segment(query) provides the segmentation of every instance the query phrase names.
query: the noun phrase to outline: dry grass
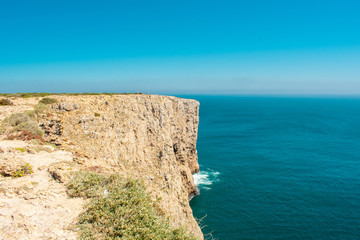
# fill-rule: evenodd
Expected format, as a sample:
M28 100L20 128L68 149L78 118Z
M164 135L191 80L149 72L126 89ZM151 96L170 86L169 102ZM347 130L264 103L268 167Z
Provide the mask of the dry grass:
M34 140L38 140L37 144L42 143L46 142L45 141L43 137L41 135L32 133L24 130L20 132L11 133L7 135L6 140L18 140L27 141Z
M0 99L0 106L3 106L14 105L12 101L8 99L4 98Z
M25 113L15 113L6 118L2 121L0 133L7 133L9 134L17 132L21 132L26 131L24 132L29 133L35 135L43 135L43 132L38 125L35 119L31 114Z

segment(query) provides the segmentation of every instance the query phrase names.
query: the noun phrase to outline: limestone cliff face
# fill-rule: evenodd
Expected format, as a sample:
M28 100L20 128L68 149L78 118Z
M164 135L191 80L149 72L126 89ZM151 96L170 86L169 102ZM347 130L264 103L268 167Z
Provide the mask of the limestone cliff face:
M199 105L198 101L165 96L149 95L121 95L111 96L101 95L99 96L53 96L60 102L52 105L51 113L44 117L42 124L48 139L57 144L61 144L64 149L72 151L78 161L87 166L99 166L125 175L143 179L152 198L159 201L161 208L174 226L184 226L201 239L203 238L201 231L194 218L188 201L191 196L197 194L192 175L200 170L197 160L196 144L199 118Z

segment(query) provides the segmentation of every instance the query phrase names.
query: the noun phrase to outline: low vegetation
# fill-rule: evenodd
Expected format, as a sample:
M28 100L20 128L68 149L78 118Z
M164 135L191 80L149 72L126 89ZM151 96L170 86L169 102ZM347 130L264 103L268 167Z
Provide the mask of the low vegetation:
M14 149L17 150L21 152L25 152L26 150L26 149L21 147L18 147Z
M32 174L33 172L32 166L28 163L27 164L23 166L18 170L17 170L13 173L12 177L16 178L18 177L22 177L28 174Z
M95 112L94 115L96 117L100 117L101 115L100 114Z
M57 102L57 100L53 98L48 98L46 97L42 99L39 101L39 104L46 104L44 105L52 104Z
M157 205L153 202L145 191L145 187L140 181L132 179L124 179L118 175L106 175L90 172L78 172L67 185L69 195L72 197L81 197L90 198L90 202L87 207L87 209L79 218L80 239L129 239L158 240L162 239L175 240L195 240L196 238L186 233L183 228L175 228L170 225L168 220L158 209Z
M54 95L76 96L81 95L122 95L141 94L143 93L109 93L103 92L105 93L0 93L0 96L7 97L20 97L24 98L37 97L44 97Z
M12 101L8 99L4 98L3 98L1 99L0 100L0 106L14 105Z
M1 94L0 94L1 96L8 97L21 97L25 98L34 97L43 97L51 95L54 95L51 93L3 93Z
M17 140L28 141L32 140L34 143L39 144L43 144L45 141L43 137L41 135L28 132L23 130L24 131L13 133L8 134L5 139L8 140Z
M44 143L43 134L43 130L39 126L36 120L38 116L45 113L47 108L48 104L56 103L58 101L53 98L42 98L39 102L34 108L34 110L30 111L26 111L22 113L15 113L4 119L1 123L0 134L6 133L8 135L7 138L9 140L28 140L37 139Z
M20 132L25 131L31 134L38 135L43 135L43 132L38 125L32 112L27 112L23 113L17 113L13 114L6 118L2 121L0 133L6 132L9 133Z

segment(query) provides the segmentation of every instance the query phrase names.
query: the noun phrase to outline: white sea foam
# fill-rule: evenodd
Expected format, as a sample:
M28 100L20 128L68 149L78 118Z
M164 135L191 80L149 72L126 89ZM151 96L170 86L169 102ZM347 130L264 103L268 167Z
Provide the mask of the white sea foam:
M201 170L200 172L193 175L194 181L195 184L199 191L200 191L200 189L208 190L211 189L210 186L211 185L219 180L218 178L219 172L208 169L206 170Z

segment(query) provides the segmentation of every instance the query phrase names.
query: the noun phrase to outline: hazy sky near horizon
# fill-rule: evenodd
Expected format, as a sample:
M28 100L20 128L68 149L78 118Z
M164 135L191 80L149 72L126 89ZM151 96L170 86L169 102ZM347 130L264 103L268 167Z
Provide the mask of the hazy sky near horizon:
M146 1L142 0L122 1L67 1L13 1L0 2L0 92L140 92L181 94L360 94L360 1L307 1L267 1L263 0L241 1L203 1Z

